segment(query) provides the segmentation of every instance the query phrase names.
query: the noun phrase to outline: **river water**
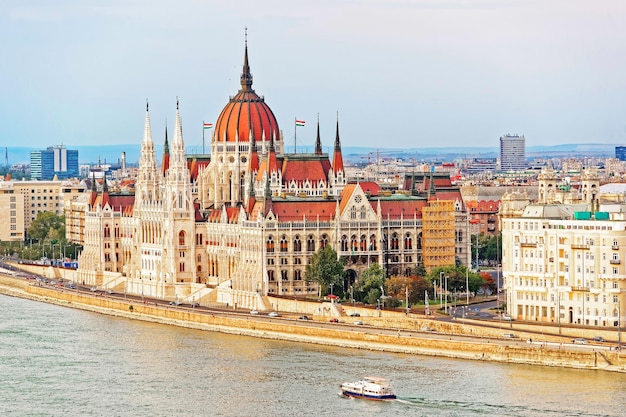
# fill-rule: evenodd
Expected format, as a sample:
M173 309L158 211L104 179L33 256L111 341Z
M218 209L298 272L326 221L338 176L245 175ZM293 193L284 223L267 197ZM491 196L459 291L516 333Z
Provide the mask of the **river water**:
M623 416L626 412L626 376L607 372L524 366L386 353L267 340L180 328L113 317L0 295L0 416L348 416ZM339 383L371 375L391 378L399 400L388 402L376 402L343 398L338 393Z

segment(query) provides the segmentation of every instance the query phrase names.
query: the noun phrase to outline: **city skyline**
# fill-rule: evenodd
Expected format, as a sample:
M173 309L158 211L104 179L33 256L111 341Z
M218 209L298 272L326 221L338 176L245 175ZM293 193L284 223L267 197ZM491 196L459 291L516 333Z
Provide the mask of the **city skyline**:
M150 103L156 144L160 144L167 123L172 128L177 95L180 99L185 141L189 147L202 145L202 122L214 123L226 101L238 91L246 26L255 91L266 98L284 132L285 146L293 146L296 117L308 123L297 131L297 145L312 148L318 112L324 149L332 145L337 111L344 146L423 148L435 143L448 147L463 146L496 147L500 136L507 133L525 135L527 146L601 142L619 145L626 143L626 129L623 112L626 30L621 23L626 15L626 5L610 0L595 7L584 1L481 1L301 2L296 5L280 0L231 4L184 0L171 7L164 1L32 1L27 4L14 1L0 6L0 32L9 42L3 45L5 59L0 74L4 81L0 103L0 147L18 143L39 148L59 143L67 146L140 143L146 97Z

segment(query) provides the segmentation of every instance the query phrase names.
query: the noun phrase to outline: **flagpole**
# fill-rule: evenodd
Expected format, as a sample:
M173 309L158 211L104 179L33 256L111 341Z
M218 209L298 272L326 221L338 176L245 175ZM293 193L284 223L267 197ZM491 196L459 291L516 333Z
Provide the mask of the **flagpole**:
M203 143L202 152L203 156L205 153L205 132L204 134L205 128L204 126L205 124L203 119L202 130L202 145Z
M297 119L298 118L294 117L294 154L298 153L297 152Z

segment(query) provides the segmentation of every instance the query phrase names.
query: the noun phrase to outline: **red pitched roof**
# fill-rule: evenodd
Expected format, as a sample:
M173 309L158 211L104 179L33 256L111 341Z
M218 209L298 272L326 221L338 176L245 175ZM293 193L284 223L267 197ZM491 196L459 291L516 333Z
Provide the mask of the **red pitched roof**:
M332 200L324 201L310 201L303 199L304 200L292 201L273 201L272 212L277 216L280 221L291 221L302 220L305 218L311 220L331 220L335 215L336 202Z
M316 184L322 181L327 183L328 179L327 175L328 171L324 166L321 159L306 159L302 160L298 159L292 160L286 157L283 166L282 175L284 184L287 184L292 181L296 181L299 185L307 181L307 180L314 184Z

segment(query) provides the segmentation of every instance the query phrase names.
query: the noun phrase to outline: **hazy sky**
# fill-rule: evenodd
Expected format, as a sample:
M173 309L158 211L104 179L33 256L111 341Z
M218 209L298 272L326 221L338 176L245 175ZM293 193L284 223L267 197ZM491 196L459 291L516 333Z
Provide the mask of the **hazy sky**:
M289 146L293 143L295 116L308 122L298 129L298 144L313 146L316 120L320 114L323 147L333 146L336 113L339 112L342 145L375 147L496 146L502 133L524 133L527 145L596 142L626 144L626 1L622 0L289 0L253 1L167 0L1 0L0 9L0 146L86 145L140 143L143 133L145 100L149 98L154 139L158 146L162 143L166 122L173 127L177 95L180 100L184 139L188 148L202 145L202 120L214 123L228 99L238 91L244 51L244 27L248 27L249 58L256 92L264 97L275 114Z

